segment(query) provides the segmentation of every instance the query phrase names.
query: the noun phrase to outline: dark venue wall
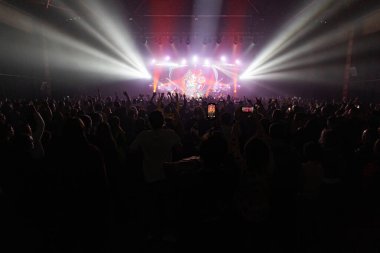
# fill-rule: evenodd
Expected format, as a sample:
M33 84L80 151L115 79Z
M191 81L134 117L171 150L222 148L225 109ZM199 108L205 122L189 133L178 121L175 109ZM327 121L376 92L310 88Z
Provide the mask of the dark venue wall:
M377 101L377 99L380 95L380 49L378 45L380 45L380 32L374 32L376 33L367 34L361 37L356 41L354 46L353 61L351 72L351 87L352 93L369 100ZM370 53L361 54L362 48L370 48Z

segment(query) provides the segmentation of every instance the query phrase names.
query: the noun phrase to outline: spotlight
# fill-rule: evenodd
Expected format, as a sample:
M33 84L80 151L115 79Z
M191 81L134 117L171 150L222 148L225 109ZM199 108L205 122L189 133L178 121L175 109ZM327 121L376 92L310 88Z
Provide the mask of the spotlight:
M142 73L140 77L143 79L150 80L152 79L152 76L148 73Z
M170 56L166 56L165 59L165 61L169 61L171 59Z
M240 75L239 78L241 80L247 80L254 79L254 76L252 76L247 73L244 73Z
M182 59L181 63L182 65L186 65L187 62L186 59Z
M152 59L151 62L152 65L156 63L156 59Z
M194 55L192 59L192 60L195 64L198 60L198 56L196 55Z
M209 59L205 59L204 64L206 66L210 66L210 60Z
M226 56L221 56L220 60L223 62L226 62L227 60Z
M235 62L236 65L241 65L241 62L238 58Z

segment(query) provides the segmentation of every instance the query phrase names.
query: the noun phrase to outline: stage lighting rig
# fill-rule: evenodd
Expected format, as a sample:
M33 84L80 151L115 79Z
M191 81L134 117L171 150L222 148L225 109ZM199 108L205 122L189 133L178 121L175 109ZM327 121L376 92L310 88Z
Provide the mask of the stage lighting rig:
M216 42L218 45L221 44L222 40L221 36L218 36Z
M238 36L235 35L234 38L233 44L236 45L238 44Z

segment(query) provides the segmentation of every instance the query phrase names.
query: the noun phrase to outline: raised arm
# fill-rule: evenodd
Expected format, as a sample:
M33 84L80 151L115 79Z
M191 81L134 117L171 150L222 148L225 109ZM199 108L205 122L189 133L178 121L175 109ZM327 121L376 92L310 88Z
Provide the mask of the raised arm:
M154 103L154 100L157 94L158 93L154 92L153 93L152 97L151 97L149 102L152 103Z
M176 112L179 113L179 108L180 110L179 105L179 94L177 93L175 93L175 101L176 105L175 103L176 107Z
M162 112L163 108L163 103L164 95L166 94L162 93L161 93L159 98L158 101L158 106L157 104L158 110L161 110Z
M126 92L128 91L124 91L123 94L126 98L127 102L127 107L130 107L132 105L130 97L128 93Z
M41 158L45 155L43 147L41 140L44 132L45 127L45 123L42 117L39 112L38 112L34 106L35 105L30 105L32 110L33 116L34 122L35 120L36 127L32 134L33 134L34 145L34 149L33 154L35 158Z
M41 141L42 136L45 128L45 123L42 117L39 112L38 112L34 106L35 105L30 105L32 110L33 116L33 118L35 122L36 126L36 128L33 133L33 138L36 142L36 140Z

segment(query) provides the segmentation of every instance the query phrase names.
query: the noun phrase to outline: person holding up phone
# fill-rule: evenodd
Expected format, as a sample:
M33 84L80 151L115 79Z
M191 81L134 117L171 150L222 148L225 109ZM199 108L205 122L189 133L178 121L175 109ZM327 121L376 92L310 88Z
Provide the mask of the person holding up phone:
M245 113L253 113L254 109L254 107L250 106L249 107L245 106L242 107L242 112Z
M207 109L207 115L208 119L215 119L216 117L216 104L212 103L209 103Z

